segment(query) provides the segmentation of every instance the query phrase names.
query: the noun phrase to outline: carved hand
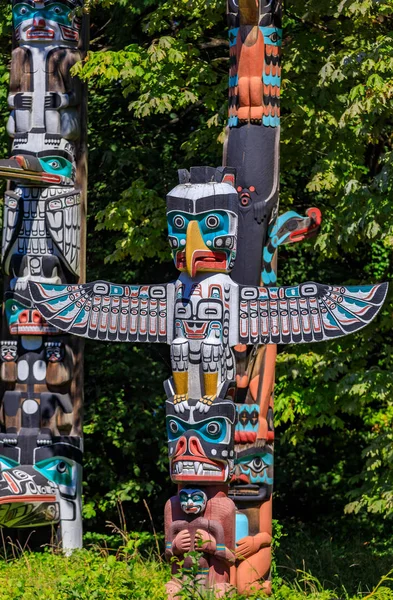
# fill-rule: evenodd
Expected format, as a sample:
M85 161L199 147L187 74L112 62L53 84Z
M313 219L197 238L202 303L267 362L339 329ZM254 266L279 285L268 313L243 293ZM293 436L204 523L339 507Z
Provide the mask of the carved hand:
M258 534L254 536L248 536L243 538L237 542L236 555L237 559L245 559L253 555L260 550L261 547L265 546L269 546L271 542L271 536L268 534L263 532Z
M190 551L191 547L191 536L188 530L181 530L175 537L172 544L172 552L176 555L180 555Z
M31 110L32 106L32 93L21 93L23 92L15 94L14 96L9 95L8 99L8 103L9 107L18 110Z
M195 537L194 548L196 551L207 552L213 554L216 552L217 545L214 537L210 534L204 530L198 529L196 532Z
M63 94L55 92L48 92L45 96L45 110L57 110L61 108L66 108L69 104L69 94Z

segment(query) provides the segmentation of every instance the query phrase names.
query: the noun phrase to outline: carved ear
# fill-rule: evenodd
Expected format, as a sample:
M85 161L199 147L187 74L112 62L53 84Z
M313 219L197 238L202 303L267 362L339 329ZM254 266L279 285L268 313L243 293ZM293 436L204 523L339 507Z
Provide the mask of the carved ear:
M179 169L178 172L179 184L185 184L190 182L190 174L188 170L186 169Z

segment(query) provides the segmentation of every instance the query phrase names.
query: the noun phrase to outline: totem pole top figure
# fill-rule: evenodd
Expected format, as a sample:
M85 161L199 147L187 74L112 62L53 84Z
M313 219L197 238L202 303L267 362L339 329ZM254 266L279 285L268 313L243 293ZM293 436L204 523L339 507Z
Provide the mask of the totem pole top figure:
M15 47L12 54L10 86L8 101L11 112L6 130L13 139L11 159L0 161L0 177L36 185L73 186L75 177L75 142L79 139L81 128L79 110L81 99L81 85L79 80L71 76L71 69L82 58L78 49L81 23L81 19L76 9L82 6L82 0L45 0L38 2L30 0L12 0Z
M235 262L238 219L238 198L236 190L234 169L226 168L197 167L187 171L180 171L180 183L167 196L167 209L169 239L175 263L181 274L175 282L161 285L118 285L101 281L79 285L54 285L32 281L28 284L33 302L46 321L60 330L92 339L131 342L165 342L171 345L172 377L165 385L167 396L167 419L172 480L178 483L196 481L200 484L225 483L233 472L233 431L235 418L231 390L235 375L234 345L298 343L327 340L357 331L373 319L384 301L388 284L349 287L307 283L298 286L282 287L245 286L235 283L229 273Z

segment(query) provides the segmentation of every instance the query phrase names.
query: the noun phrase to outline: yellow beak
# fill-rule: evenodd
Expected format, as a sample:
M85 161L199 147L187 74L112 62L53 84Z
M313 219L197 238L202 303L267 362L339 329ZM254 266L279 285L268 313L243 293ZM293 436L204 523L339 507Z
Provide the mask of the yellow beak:
M195 252L199 251L203 251L210 252L209 248L205 244L202 236L200 230L199 225L197 221L190 221L187 228L186 237L186 266L188 274L192 277L194 277L196 273L195 260Z

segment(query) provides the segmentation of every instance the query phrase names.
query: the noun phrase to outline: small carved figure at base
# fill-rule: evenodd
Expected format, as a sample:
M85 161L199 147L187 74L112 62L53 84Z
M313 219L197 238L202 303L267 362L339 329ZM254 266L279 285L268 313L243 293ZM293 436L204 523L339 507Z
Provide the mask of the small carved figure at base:
M174 600L179 597L180 590L186 588L188 584L194 588L212 591L217 599L231 591L230 578L230 568L235 562L235 555L232 549L234 539L235 505L223 492L219 492L208 499L208 492L200 489L185 488L167 502L165 509L166 551L165 555L167 560L172 562L172 578L166 586L169 600ZM200 558L195 559L192 555L188 556L192 552L200 553Z

